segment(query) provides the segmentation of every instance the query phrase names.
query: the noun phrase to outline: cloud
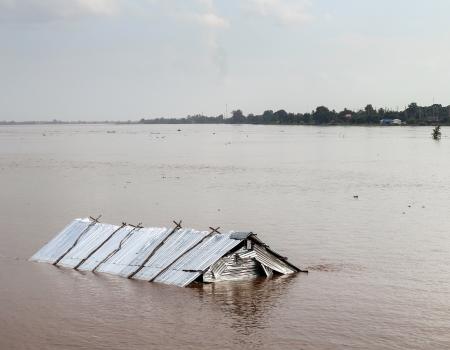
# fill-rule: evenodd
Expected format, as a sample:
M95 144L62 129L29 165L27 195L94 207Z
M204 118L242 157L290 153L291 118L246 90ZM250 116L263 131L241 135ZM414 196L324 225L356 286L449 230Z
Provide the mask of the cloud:
M218 15L216 10L214 4L213 0L196 0L187 2L186 0L183 0L185 7L180 9L179 7L171 7L172 14L180 19L202 25L202 26L214 29L215 28L225 28L229 26L228 20ZM186 3L188 5L186 8Z
M244 8L247 12L258 16L272 18L282 24L290 25L295 24L302 24L312 20L313 18L312 14L307 10L310 5L310 2L305 0L246 0Z
M213 0L194 0L189 2L189 6L182 9L175 7L171 8L173 16L181 21L198 24L201 29L205 38L205 47L207 50L211 62L216 68L220 79L225 78L228 72L227 53L224 47L221 45L219 37L219 31L227 28L231 25L228 20L217 13ZM158 2L163 0L154 0ZM182 1L186 4L186 0Z
M52 21L53 20L77 17L89 15L104 16L108 16L115 15L119 10L119 5L117 0L0 0L0 18L10 20Z
M225 19L215 14L216 13L208 12L210 13L192 14L191 17L192 19L202 25L212 28L225 28L229 26L229 22Z

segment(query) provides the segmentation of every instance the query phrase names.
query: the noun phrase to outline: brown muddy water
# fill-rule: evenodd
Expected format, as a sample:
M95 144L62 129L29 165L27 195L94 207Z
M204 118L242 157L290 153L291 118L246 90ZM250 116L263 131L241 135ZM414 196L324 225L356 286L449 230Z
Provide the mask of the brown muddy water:
M441 142L432 141L429 127L372 127L192 126L137 126L86 125L82 126L32 126L0 127L0 349L405 349L450 349L450 145L450 129L444 128ZM112 223L142 223L148 226L169 226L173 219L183 219L184 225L200 229L219 224L222 229L252 230L295 264L310 270L310 274L276 279L181 288L128 280L103 274L84 273L26 261L30 256L74 218L103 214L102 221Z

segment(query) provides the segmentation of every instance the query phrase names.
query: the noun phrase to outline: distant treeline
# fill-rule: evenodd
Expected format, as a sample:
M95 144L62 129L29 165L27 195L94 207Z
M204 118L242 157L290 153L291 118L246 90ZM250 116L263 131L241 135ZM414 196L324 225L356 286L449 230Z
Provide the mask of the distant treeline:
M443 106L439 104L434 104L430 106L419 106L415 103L411 103L404 110L376 109L370 104L363 109L355 111L346 108L339 112L331 110L324 106L320 106L310 113L289 113L282 109L277 111L267 110L261 114L250 114L246 115L240 110L236 110L231 113L231 117L196 115L179 118L170 118L142 119L139 121L63 121L55 119L48 121L0 121L0 125L36 125L59 124L256 124L279 125L379 125L381 120L392 120L397 119L406 124L411 125L450 125L450 106Z
M214 117L202 115L196 115L179 118L169 118L141 119L138 123L147 124L240 124L307 125L371 125L380 124L381 119L398 119L407 124L412 125L450 124L450 106L443 106L439 104L435 104L430 106L419 106L415 103L411 103L408 107L401 111L395 111L381 108L376 110L370 103L363 109L356 111L350 110L346 108L339 112L331 110L324 106L320 106L310 113L289 113L282 109L277 111L268 110L259 115L253 114L246 115L240 110L233 111L231 117L226 118L222 115Z

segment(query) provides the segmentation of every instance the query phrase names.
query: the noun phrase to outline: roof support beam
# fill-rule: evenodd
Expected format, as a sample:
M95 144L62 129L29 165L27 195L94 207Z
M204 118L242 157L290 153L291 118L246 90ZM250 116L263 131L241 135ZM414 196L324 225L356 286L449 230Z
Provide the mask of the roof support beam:
M76 240L71 247L64 252L64 253L52 264L56 266L72 249L76 246L83 235L91 229L94 225L98 223L102 215L100 215L96 218L94 218L91 216L88 218L93 221L91 223L85 230L82 231Z
M133 272L126 277L130 279L134 277L138 272L142 270L145 265L151 258L164 244L171 235L183 227L181 227L182 219L178 223L175 221L172 222L176 225L162 241L155 248L146 258L140 266Z
M185 255L191 251L211 236L215 233L220 234L220 232L218 231L220 228L221 227L213 228L210 227L211 231L209 234L204 237L196 244L187 250L177 258L165 268L163 269L156 275L151 279L150 278L149 282L152 282L159 276L163 273L167 271L170 267L178 261Z
M133 228L120 242L118 247L109 254L92 269L92 272L95 272L98 267L102 264L104 263L119 251L122 247L123 243L129 239L135 231L140 230L138 229L144 228L140 225L143 223L139 223L135 226L136 225L129 225L133 227Z
M113 232L98 246L86 257L81 260L74 268L76 270L86 261L111 239L114 235L127 225L124 221L122 224L122 225Z

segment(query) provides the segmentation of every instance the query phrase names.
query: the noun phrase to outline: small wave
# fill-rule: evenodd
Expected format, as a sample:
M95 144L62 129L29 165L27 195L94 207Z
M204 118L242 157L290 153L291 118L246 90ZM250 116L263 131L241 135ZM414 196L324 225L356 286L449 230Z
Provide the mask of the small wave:
M312 271L332 272L338 272L342 270L342 265L333 264L329 263L331 264L324 264L312 265L307 267L307 270Z
M1 254L0 255L0 259L3 260L11 260L22 261L26 261L27 259L20 257L14 257L8 256Z
M307 270L311 271L330 272L339 272L344 270L349 271L362 271L364 267L357 265L353 264L337 263L322 263L324 264L320 264L312 265L307 267Z

